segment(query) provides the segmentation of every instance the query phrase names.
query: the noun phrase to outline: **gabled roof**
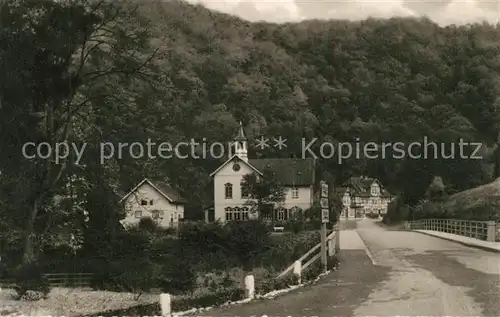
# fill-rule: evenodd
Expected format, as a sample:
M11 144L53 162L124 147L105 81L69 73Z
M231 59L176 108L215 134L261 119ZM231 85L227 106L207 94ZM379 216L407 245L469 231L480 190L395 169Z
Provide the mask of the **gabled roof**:
M120 203L136 191L141 186L146 183L150 185L170 202L173 203L182 204L186 202L180 195L176 190L166 183L162 182L154 182L150 180L146 178L137 185L127 194L121 198Z
M238 163L242 162L247 165L260 175L262 175L262 172L257 169L252 163L248 162L246 162L238 157L239 156L235 154L225 162L213 172L210 175L210 177L214 176L215 174L230 162L237 160L238 160Z
M378 184L381 190L381 197L390 197L390 193L386 190L385 190L383 186L378 179L361 176L359 177L351 177L345 184L344 182L344 187L349 187L351 190L350 194L353 196L366 197L371 197L371 187L374 182Z
M249 159L249 163L256 167L259 171L263 172L268 169L272 171L278 181L285 186L309 186L315 184L315 161L313 158L301 159L287 158L279 159L273 158L275 159Z
M232 161L237 160L247 165L260 175L262 176L266 170L270 170L275 176L278 181L284 186L307 186L314 185L315 179L315 161L313 158L301 159L286 158L282 159L250 159L246 162L240 159L237 155L233 155L230 159L225 162L209 176L213 176L228 163Z

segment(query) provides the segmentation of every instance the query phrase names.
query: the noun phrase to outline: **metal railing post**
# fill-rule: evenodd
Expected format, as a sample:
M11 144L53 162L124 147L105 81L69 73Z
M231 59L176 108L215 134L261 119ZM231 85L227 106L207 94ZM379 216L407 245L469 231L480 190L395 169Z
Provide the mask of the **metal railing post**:
M490 242L495 242L496 230L496 226L494 221L488 221L487 224L487 238L486 240Z

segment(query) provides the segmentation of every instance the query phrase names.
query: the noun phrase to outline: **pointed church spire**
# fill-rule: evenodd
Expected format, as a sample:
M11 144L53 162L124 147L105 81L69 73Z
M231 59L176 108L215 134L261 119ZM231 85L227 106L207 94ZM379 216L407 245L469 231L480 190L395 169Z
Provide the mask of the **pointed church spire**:
M240 124L239 129L237 134L234 140L235 149L235 153L238 157L244 161L248 161L247 152L247 139L245 135L242 122L240 121L239 126Z
M239 129L237 135L235 139L235 141L245 141L247 140L244 132L243 126L241 120L239 123Z

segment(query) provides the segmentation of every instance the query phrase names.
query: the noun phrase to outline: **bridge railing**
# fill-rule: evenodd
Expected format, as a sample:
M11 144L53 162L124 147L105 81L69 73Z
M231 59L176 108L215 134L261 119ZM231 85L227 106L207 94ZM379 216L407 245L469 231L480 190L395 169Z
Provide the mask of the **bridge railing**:
M306 270L311 267L311 265L315 263L321 259L321 242L320 242L297 260L283 271L277 276L278 279L282 278L292 273L300 276ZM335 255L338 249L339 240L339 228L338 223L334 228L333 232L327 234L326 241L327 256L331 257Z
M423 219L421 220L409 221L405 222L405 228L408 230L425 230L442 232L473 238L485 241L494 242L499 240L500 236L499 232L500 228L500 224L497 224L493 221L475 221L451 219Z

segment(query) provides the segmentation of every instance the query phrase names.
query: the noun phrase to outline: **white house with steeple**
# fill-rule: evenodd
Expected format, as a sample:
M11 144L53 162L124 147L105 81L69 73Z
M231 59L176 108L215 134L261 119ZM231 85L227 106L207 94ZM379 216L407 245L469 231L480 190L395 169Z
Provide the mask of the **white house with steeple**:
M277 159L252 159L248 157L248 142L241 122L233 144L233 155L211 174L214 179L214 193L213 220L218 220L222 222L254 219L259 217L258 212L252 210L248 203L248 193L242 185L246 174L255 173L261 176L266 169L270 169L274 174L285 190L285 201L274 209L274 219L278 221L287 221L295 212L302 212L310 208L313 203L313 188L315 180L315 159L297 159L293 158ZM210 217L206 213L206 221Z

